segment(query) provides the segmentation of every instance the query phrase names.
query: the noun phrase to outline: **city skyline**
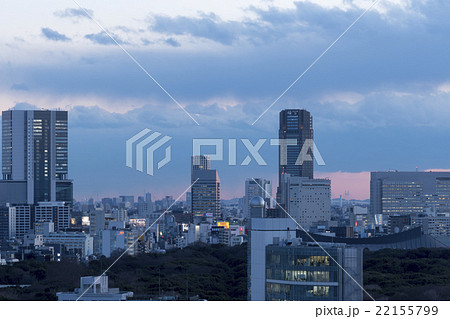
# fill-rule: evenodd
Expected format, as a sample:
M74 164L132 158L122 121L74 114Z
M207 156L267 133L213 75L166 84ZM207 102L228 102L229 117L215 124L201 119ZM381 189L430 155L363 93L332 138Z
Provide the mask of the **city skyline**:
M449 255L450 239L450 125L450 87L448 43L450 2L446 0L245 0L210 0L98 1L16 0L0 11L0 19L7 27L0 34L0 106L2 173L0 183L0 300L44 301L318 301L314 316L442 315L447 306L430 302L450 299ZM366 301L417 301L411 306L366 306ZM334 306L333 301L361 301L358 306Z
M195 1L188 6L156 3L146 6L132 1L126 10L115 3L106 14L100 4L90 3L87 7L89 13L115 35L119 41L181 104L200 123L199 127L149 79L80 10L59 2L49 1L26 12L21 9L24 4L19 1L0 14L10 28L1 34L3 53L10 58L1 61L0 110L12 108L58 108L69 110L70 142L70 178L76 179L75 198L82 199L111 196L115 194L151 191L159 197L184 190L181 185L160 189L163 180L180 178L189 181L189 159L182 160L180 154L191 151L191 138L207 136L214 138L248 138L254 142L259 138L277 138L278 111L287 108L305 108L314 116L315 140L327 165L316 170L317 177L331 177L333 198L348 190L354 199L367 199L369 195L369 172L393 169L407 171L448 168L449 149L441 147L450 137L446 123L449 113L450 80L442 65L449 64L445 44L448 27L447 18L439 13L448 11L448 2L438 1L426 5L420 2L397 1L393 4L378 3L285 95L254 126L250 125L301 72L367 7L368 3L311 1L279 1L268 4L258 1L231 4L225 11L217 1ZM174 137L174 155L180 158L153 177L143 176L125 167L123 142L145 127ZM242 183L248 175L277 181L276 171L251 164L246 168L230 167L214 161L213 166L221 172L223 198L240 197L244 191ZM266 157L271 168L277 165L276 151ZM213 31L202 29L200 25L210 25ZM234 176L242 176L242 180L234 182Z
M356 172L355 173L338 171L334 172L324 172L316 169L321 166L316 166L315 174L317 178L328 178L332 180L332 198L339 198L340 194L343 197L347 195L349 199L362 200L366 200L370 198L370 171ZM160 191L149 186L145 187L145 181L141 184L134 188L134 191L127 191L125 187L121 189L114 186L108 191L101 190L96 193L90 193L83 191L77 193L79 194L89 194L89 196L77 196L76 189L81 189L75 184L74 190L74 199L81 201L86 201L90 198L99 199L106 197L116 197L123 194L136 196L144 194L146 192L150 192L158 198L163 198L167 195L175 195L176 191L172 191L171 185L167 185L166 190ZM222 199L228 200L241 197L245 195L245 188L242 184L248 176L243 175L242 177L233 179L234 186L229 185L224 185L222 192ZM276 169L271 163L269 169L264 166L255 172L256 176L277 181L278 175L275 171ZM260 152L272 161L278 161L278 148L265 145L267 152ZM212 165L219 168L220 172L228 166L225 160L220 162L216 161L212 161ZM148 185L152 185L151 181L154 177L132 171L132 175L142 175L142 180L147 179ZM448 171L450 169L428 168L423 171ZM69 180L75 180L76 184L77 178L69 171ZM156 173L163 178L167 171ZM276 192L276 184L272 183L274 195ZM242 157L247 155L246 151L241 149L243 153ZM81 165L86 162L74 163L74 165ZM71 155L74 151L71 150L69 156L69 163ZM71 134L70 119L69 121L69 131ZM69 145L74 142L70 137ZM264 172L269 170L273 173L268 174ZM228 192L226 191L233 188L234 192ZM189 175L182 171L181 175ZM416 170L411 169L405 171L416 171L417 167ZM105 185L106 189L112 185ZM189 166L191 160L188 156ZM278 167L278 162L274 164ZM70 118L70 110L68 113ZM256 140L251 142L256 143ZM181 162L184 162L182 157ZM236 167L231 168L236 170ZM91 177L96 177L96 174Z

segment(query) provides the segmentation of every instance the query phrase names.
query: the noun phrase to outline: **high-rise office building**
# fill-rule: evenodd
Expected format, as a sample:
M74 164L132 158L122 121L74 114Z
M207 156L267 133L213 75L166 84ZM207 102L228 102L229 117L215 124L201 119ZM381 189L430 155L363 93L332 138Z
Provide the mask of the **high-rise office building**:
M281 181L281 174L289 174L292 176L313 178L313 151L311 145L306 144L304 149L306 154L310 156L310 160L303 158L301 163L297 162L299 158L301 151L304 146L305 142L313 140L313 120L310 112L302 109L288 109L280 111L279 126L279 140L295 140L297 145L287 145L287 150L283 150L283 145L279 145L279 181Z
M327 179L311 179L304 177L295 177L288 174L284 174L281 181L280 188L282 194L281 203L292 218L294 218L305 230L309 230L310 227L317 223L330 221L331 217L331 181Z
M26 198L26 204L36 204L40 202L53 202L57 201L72 203L73 199L73 190L72 181L68 179L68 116L67 111L33 110L9 110L2 112L2 172L3 180L0 187L8 189L12 186L20 188L17 184L26 185L21 190L25 190L26 194L20 194ZM5 199L14 204L20 204L14 202L18 198L16 193L13 199Z
M291 218L251 218L248 233L249 238L247 260L247 274L248 278L247 283L248 292L247 296L249 301L265 301L266 273L266 246L286 239L295 238L297 225ZM252 207L252 209L258 209L261 203L256 203L256 207Z
M417 213L423 213L428 208L435 210L438 213L445 213L450 212L450 172L406 172L390 171L388 172L371 172L370 191L370 210L371 214L398 215Z
M216 170L209 169L209 158L205 156L201 155L192 157L191 178L192 183L196 181L191 190L191 201L192 215L195 222L207 219L220 219L221 214L220 193L220 179Z
M265 269L266 279L265 300L316 301L362 301L363 295L361 287L363 283L362 250L358 248L348 247L342 244L321 243L321 247L304 244L298 239L292 241L280 242L279 244L266 246L266 265Z
M255 197L262 197L266 203L265 208L271 208L272 196L272 184L270 180L263 179L259 178L248 178L245 183L245 192L243 212L243 217L248 218L250 217L250 201Z

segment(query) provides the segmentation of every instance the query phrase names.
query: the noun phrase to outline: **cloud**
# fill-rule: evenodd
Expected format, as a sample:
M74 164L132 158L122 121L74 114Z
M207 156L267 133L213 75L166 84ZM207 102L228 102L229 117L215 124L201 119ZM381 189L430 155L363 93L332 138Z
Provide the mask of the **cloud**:
M133 51L134 57L183 105L187 105L202 117L213 117L216 110L227 108L244 115L237 121L229 115L231 123L253 122L310 64L361 12L361 8L356 7L351 4L347 10L336 8L328 9L309 3L297 3L294 9L248 9L256 14L256 18L239 21L226 21L212 14L201 14L197 17L153 17L149 26L159 28L163 34L142 42L156 45ZM427 7L413 3L407 10L391 9L385 14L375 11L367 14L266 114L273 118L282 107L306 107L312 111L317 122L334 129L345 127L427 126L444 127L449 108L449 74L442 66L450 63L445 40L449 25L439 13L449 7L446 3L437 1ZM24 76L20 80L31 86L35 94L72 99L78 104L93 105L97 104L114 111L111 101L124 105L122 110L131 109L130 105L171 105L166 96L123 52L94 48L83 52L83 58L54 60L44 66L37 64L14 68ZM191 41L193 37L232 44L215 51L210 44L189 46L183 41ZM85 35L91 41L105 45L114 43L103 33ZM113 29L122 39L128 40L125 29ZM90 102L76 100L79 96L90 96ZM51 52L41 58L48 60L55 55ZM267 124L265 116L261 120L261 128ZM223 121L228 121L227 113L223 113ZM218 103L227 99L234 102ZM439 23L432 22L436 16ZM122 102L132 99L134 103ZM181 47L172 49L178 43ZM143 39L149 35L141 34Z
M165 40L165 43L171 46L175 47L179 47L182 45L179 42L172 38L169 38Z
M10 109L21 110L39 110L39 108L35 105L24 102L19 102L21 103L17 103Z
M29 88L23 83L15 83L11 86L11 90L25 91L29 91Z
M200 17L196 18L192 18L180 16L173 18L166 16L157 15L152 17L149 29L153 31L166 34L181 35L189 35L200 38L208 39L226 45L230 45L237 39L236 30L238 27L238 22L229 22L223 21L217 16L213 14L208 15L204 14Z
M350 94L350 97L355 94L355 99L343 99L340 94L333 94L338 97L331 99L321 99L315 100L311 99L308 103L312 109L316 110L316 118L331 127L370 127L374 128L393 127L446 127L450 116L450 92L446 93L441 90L442 85L436 85L432 87L417 84L413 87L401 91L391 90L379 90L371 92ZM346 91L341 95L346 96ZM335 120L339 118L339 122Z
M102 32L94 34L88 34L84 36L87 39L97 44L104 45L114 45L116 44L111 38L108 34L103 31ZM121 40L117 35L110 33L117 43L122 44L127 44L127 43Z
M147 46L151 44L154 44L154 42L149 40L145 38L142 38L140 39L142 44L145 46Z
M55 41L59 41L66 42L71 40L71 39L67 37L67 36L49 28L42 28L41 30L44 37L45 37L50 40Z
M61 10L54 12L54 15L61 18L74 18L76 19L72 19L76 21L80 18L89 18L86 14L86 12L92 17L94 13L91 9L84 8L84 10L80 8L66 8L65 10Z
M188 35L193 38L206 39L229 46L237 43L257 45L267 45L271 43L277 43L283 40L294 41L317 41L320 36L324 39L329 38L329 35L337 30L345 30L361 12L361 8L350 2L348 8L344 9L336 7L325 9L322 5L306 2L295 2L295 9L281 9L271 6L266 9L251 7L246 10L256 16L256 18L245 18L241 21L233 20L225 21L213 13L208 14L202 13L197 17L189 17L181 16L173 17L158 15L153 15L149 20L149 30L167 35ZM371 12L364 19L377 20L383 20L379 13Z

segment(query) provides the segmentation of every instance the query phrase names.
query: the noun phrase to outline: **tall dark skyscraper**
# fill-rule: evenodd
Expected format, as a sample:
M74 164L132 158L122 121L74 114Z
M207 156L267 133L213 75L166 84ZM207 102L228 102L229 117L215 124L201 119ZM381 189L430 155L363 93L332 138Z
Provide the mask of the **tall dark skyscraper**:
M73 190L72 181L68 179L68 116L67 111L33 110L10 110L2 112L2 164L3 188L16 187L27 194L18 197L25 197L27 204L36 204L40 202L49 202L62 201L70 203L73 201Z
M218 220L221 216L220 191L220 179L216 170L210 169L210 160L208 156L201 155L199 156L192 156L191 161L191 179L192 183L197 180L197 182L191 187L191 206L193 221L197 223L203 220Z
M297 141L297 145L287 145L287 153L282 150L282 146L279 146L279 182L281 182L281 174L289 174L296 177L307 177L313 180L313 152L312 147L308 148L305 144L305 149L311 160L305 160L301 165L296 165L296 162L302 149L302 148L307 140L313 140L313 120L310 112L302 109L288 109L280 111L279 139L281 140L292 139ZM282 157L287 154L287 158Z

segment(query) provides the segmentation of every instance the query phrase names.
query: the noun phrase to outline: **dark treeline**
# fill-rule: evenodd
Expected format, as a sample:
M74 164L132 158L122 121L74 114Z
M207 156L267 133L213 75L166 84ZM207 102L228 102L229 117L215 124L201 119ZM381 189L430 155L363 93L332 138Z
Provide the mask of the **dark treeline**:
M422 248L414 250L399 250L385 249L374 252L365 252L364 257L364 285L366 290L377 300L450 300L450 249L428 249Z
M237 247L196 245L180 250L169 251L164 255L147 254L135 257L123 256L108 272L110 287L117 287L124 291L133 291L135 300L156 299L160 296L176 296L178 300L185 300L187 296L210 300L247 300L247 244ZM376 252L364 252L364 287L376 300L450 300L450 249L433 249L399 250L384 249ZM23 288L13 287L0 289L0 300L56 300L56 291L70 291L79 286L79 277L84 276L97 276L107 269L117 256L91 261L88 265L69 262L56 262L46 263L28 259L11 266L0 266L0 285L11 284L27 284L32 286Z
M247 300L247 246L245 245L230 247L219 245L194 245L181 250L168 251L165 255L148 254L135 257L127 256L122 257L108 272L110 287L117 287L124 291L134 291L134 299L157 299L160 294L164 296L177 296L179 300L185 300L187 296L192 297L197 295L200 299L217 300ZM0 300L56 300L56 292L63 291L70 291L79 286L79 277L84 276L97 276L107 269L117 256L91 261L88 265L65 262L44 263L30 259L22 261L12 266L0 266L0 284L29 284L32 286L23 288L15 287L0 289Z

